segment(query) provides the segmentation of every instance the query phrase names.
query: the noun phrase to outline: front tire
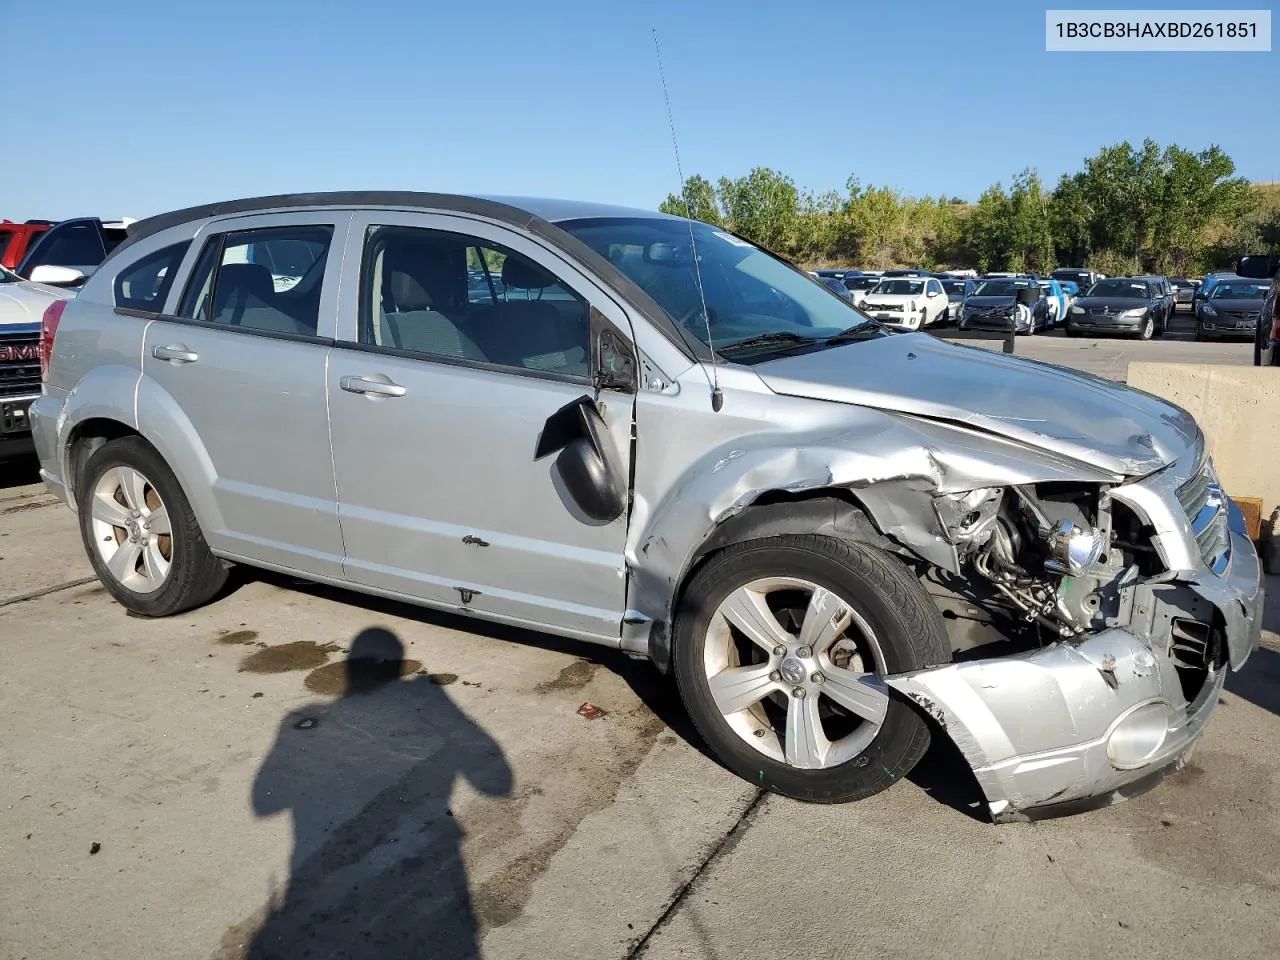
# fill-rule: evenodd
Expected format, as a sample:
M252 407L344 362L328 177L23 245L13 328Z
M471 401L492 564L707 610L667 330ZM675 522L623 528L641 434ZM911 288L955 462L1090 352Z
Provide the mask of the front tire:
M210 553L188 501L172 471L156 450L141 437L125 437L105 443L88 458L79 479L79 516L82 539L95 573L112 596L129 611L145 617L169 616L205 604L225 585L229 570Z
M910 772L929 746L929 725L908 703L889 694L883 676L949 661L950 651L942 619L916 579L898 561L869 546L815 535L784 535L732 545L712 556L690 581L681 598L675 624L674 668L681 696L698 730L726 766L745 780L799 800L828 803L861 799L887 788Z

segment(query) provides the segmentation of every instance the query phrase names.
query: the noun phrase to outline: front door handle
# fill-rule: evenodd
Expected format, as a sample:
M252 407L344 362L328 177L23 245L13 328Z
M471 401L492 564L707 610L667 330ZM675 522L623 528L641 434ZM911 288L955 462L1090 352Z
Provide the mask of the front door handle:
M379 379L361 376L343 376L340 380L340 386L343 391L380 397L396 398L405 396L408 389L385 378Z
M196 363L199 358L198 353L192 351L183 344L172 344L164 346L157 346L153 348L152 354L155 358L177 364Z

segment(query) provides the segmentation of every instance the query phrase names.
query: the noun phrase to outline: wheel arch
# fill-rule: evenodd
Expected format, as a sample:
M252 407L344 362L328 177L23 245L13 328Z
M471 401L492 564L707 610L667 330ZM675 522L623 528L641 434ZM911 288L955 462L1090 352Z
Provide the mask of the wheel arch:
M667 606L662 617L643 621L649 628L646 636L629 639L624 631L623 646L632 650L639 641L649 658L664 674L670 671L671 662L672 616L688 583L710 558L731 545L788 534L818 535L870 545L908 560L921 556L887 534L877 518L878 511L890 531L896 527L887 506L895 494L900 496L902 491L877 490L871 487L856 490L846 486L823 485L800 490L777 488L766 489L739 508L720 517L707 534L695 544L677 576L673 578ZM929 560L947 563L945 552ZM897 489L899 484L886 484Z

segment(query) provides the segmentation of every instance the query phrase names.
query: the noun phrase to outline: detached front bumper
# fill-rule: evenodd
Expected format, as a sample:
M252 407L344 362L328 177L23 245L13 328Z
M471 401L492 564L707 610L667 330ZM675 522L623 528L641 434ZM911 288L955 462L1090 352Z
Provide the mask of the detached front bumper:
M1231 660L1238 669L1260 638L1263 591L1260 567L1251 541L1233 532L1231 570L1223 579L1210 575L1135 586L1133 620L1128 629L1107 629L1078 641L1062 642L1022 655L957 663L889 678L887 682L930 714L947 732L970 763L995 821L1058 813L1121 799L1183 763L1218 701ZM1172 621L1178 617L1211 622L1221 642L1207 650L1204 677L1188 695L1188 673L1174 662Z

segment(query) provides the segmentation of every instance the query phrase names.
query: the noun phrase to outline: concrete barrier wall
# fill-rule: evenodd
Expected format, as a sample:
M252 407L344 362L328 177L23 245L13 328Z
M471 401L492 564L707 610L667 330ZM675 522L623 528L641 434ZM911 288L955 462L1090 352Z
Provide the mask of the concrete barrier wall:
M1263 367L1145 362L1134 361L1128 365L1127 384L1172 401L1192 414L1206 435L1222 485L1231 497L1255 497L1263 500L1263 520L1280 504L1280 369Z

